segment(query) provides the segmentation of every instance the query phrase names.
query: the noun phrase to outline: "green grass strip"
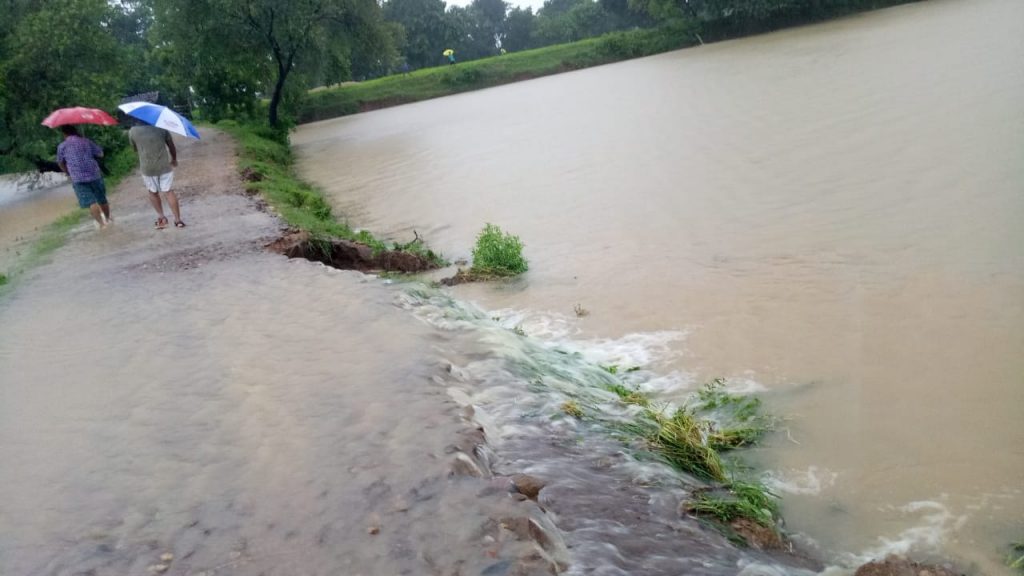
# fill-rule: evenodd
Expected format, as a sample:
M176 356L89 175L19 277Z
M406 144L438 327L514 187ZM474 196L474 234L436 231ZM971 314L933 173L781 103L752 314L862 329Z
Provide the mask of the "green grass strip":
M353 114L365 111L444 96L654 54L694 45L699 42L692 26L677 24L655 29L642 29L613 33L576 42L545 47L460 63L456 65L420 69L405 75L394 75L338 87L312 91L306 96L298 115L300 122L309 122Z

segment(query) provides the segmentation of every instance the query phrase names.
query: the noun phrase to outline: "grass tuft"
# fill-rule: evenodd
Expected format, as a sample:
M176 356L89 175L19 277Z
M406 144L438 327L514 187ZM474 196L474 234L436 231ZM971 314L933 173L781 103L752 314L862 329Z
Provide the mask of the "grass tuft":
M706 422L700 420L688 409L680 408L667 417L662 414L649 413L657 424L655 432L647 437L650 444L673 466L703 479L723 481L727 478L717 450L705 441Z
M1007 558L1006 563L1008 567L1024 572L1024 541L1020 542L1012 543L1010 547L1010 553Z
M643 408L634 422L622 426L626 432L643 440L649 448L673 468L709 482L716 487L698 490L687 508L694 514L709 517L727 524L739 518L746 518L773 530L778 513L777 499L761 482L740 480L728 470L721 457L722 452L755 444L768 429L770 420L760 414L761 403L758 399L728 394L724 389L724 381L717 379L705 385L698 393L694 402L669 412L663 407L658 407L649 396L620 382L605 384L605 388L616 394L623 403ZM619 372L618 366L598 366L606 372L614 376Z
M583 418L583 412L581 408L578 403L574 400L568 400L562 404L561 408L564 413L572 417L579 419Z
M614 393L619 397L621 401L627 404L640 406L646 408L650 406L651 402L649 398L642 392L638 390L631 389L619 383L615 383L607 386L608 390Z
M696 493L696 497L687 506L688 511L696 515L710 517L726 523L742 518L747 518L767 527L774 527L778 514L777 497L773 494L761 482L747 482L734 480L724 485L724 493L705 490Z

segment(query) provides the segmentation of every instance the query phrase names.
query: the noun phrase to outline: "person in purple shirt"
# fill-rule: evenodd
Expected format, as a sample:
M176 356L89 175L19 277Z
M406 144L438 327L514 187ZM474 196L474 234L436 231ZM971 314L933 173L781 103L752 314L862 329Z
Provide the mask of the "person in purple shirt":
M69 177L81 208L88 209L93 217L102 229L112 222L109 204L106 197L106 188L97 159L103 157L103 150L94 142L79 135L76 128L71 125L64 125L60 127L65 139L57 146L57 162L63 172Z

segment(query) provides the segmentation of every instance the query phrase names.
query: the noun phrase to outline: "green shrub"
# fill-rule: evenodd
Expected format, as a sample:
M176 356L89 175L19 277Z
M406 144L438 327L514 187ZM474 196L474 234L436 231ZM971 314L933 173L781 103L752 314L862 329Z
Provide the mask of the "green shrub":
M0 274L0 286L7 284L8 280L7 276L3 274Z
M472 253L473 260L472 267L473 272L479 274L501 276L513 276L527 271L528 265L522 253L523 245L519 238L502 232L498 226L488 223L478 237Z

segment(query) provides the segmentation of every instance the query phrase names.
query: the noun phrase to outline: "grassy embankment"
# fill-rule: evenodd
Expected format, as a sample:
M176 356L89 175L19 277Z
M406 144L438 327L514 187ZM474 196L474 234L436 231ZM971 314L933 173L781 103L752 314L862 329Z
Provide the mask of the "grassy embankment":
M616 32L571 43L550 46L445 66L421 69L405 75L394 75L357 83L309 92L298 114L298 120L303 123L332 118L540 77L674 50L709 42L746 36L833 19L855 13L918 1L914 0L851 0L835 6L795 6L788 9L776 9L762 17L728 17L715 21L675 23L656 28Z
M75 208L42 229L30 243L24 253L6 270L0 270L0 297L10 290L19 277L33 268L46 262L50 255L65 243L69 232L88 217L88 210ZM135 153L129 148L120 148L112 153L104 163L109 173L104 179L111 199L117 198L113 191L121 181L134 170L136 163ZM70 200L69 208L75 205Z
M314 240L328 241L333 237L366 244L376 253L389 251L406 252L417 255L436 265L446 264L441 256L428 249L418 237L405 244L396 243L388 244L364 230L355 230L346 223L336 219L322 192L298 177L294 168L294 157L287 140L287 134L262 126L225 120L215 125L236 138L239 145L239 167L250 191L259 192L286 222L293 227L308 232Z
M619 32L571 43L546 47L461 63L451 66L420 69L405 75L393 75L355 84L315 91L308 94L299 113L299 122L308 122L352 114L364 111L407 103L529 79L667 51L700 43L690 26L677 26L664 28Z

